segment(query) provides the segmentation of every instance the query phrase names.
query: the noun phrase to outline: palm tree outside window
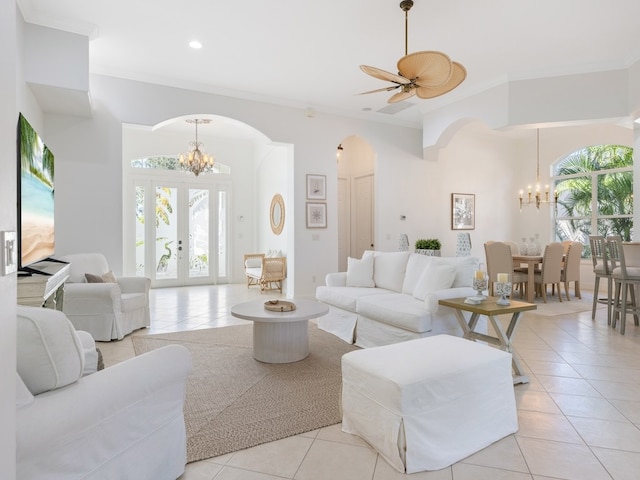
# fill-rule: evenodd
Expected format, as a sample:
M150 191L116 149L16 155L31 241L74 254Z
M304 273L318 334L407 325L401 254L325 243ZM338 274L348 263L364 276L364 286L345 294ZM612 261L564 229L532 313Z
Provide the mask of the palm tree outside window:
M580 242L584 245L583 256L590 257L588 235L620 235L624 241L631 241L633 226L633 148L619 145L599 145L583 148L556 162L552 179L559 196L555 217L555 235L557 241L571 240Z

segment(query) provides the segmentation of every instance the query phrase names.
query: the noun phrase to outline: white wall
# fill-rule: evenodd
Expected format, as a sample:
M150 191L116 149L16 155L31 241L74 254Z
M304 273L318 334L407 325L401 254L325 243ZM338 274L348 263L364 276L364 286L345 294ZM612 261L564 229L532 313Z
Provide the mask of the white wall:
M2 171L0 178L0 204L6 206L0 210L0 231L16 231L16 185L16 167L17 163L16 136L20 94L20 88L17 79L22 76L19 68L17 54L18 36L22 34L17 27L15 2L0 2L0 63L3 67L0 71L0 104L4 106L0 111L0 164ZM16 478L15 462L16 454L15 403L16 335L16 275L0 277L0 323L2 327L0 338L0 426L0 470L3 479L12 480Z
M307 117L303 110L101 76L91 76L91 89L95 110L92 119L54 115L45 115L46 133L49 146L56 155L56 201L57 241L61 252L90 250L104 252L115 271L121 270L122 254L122 124L155 125L170 118L196 113L207 113L236 119L260 131L275 143L291 144L293 153L287 173L290 185L286 202L286 227L289 231L287 253L295 252L296 264L288 263L288 284L298 294L311 294L316 290L311 278L323 279L326 274L337 269L337 237L335 201L328 203L328 228L322 231L305 229L306 173L327 175L328 199L336 198L336 171L335 150L340 138L351 133L364 137L376 152L379 172L389 172L407 179L381 190L378 201L388 205L396 196L391 190L417 184L403 173L405 165L421 162L421 134L419 130L316 113L315 117ZM234 217L251 215L234 205ZM233 254L237 257L256 244L249 244ZM234 198L247 194L243 189L234 189ZM395 249L395 237L388 247ZM318 234L318 240L312 240L312 233ZM296 276L297 271L306 274Z

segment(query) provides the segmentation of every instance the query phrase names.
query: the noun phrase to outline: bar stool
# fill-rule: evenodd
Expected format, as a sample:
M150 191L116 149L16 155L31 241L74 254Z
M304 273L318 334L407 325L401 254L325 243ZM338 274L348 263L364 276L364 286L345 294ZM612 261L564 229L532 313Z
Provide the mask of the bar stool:
M604 303L606 300L598 298L600 279L606 279L607 283L607 323L611 325L611 313L612 301L613 279L611 273L611 265L608 258L606 241L604 236L599 236L593 235L589 237L592 261L593 263L593 271L595 275L595 280L593 297L592 316L592 320L595 320L596 308L597 303Z
M633 245L633 252L630 248L628 258L624 258L626 253L620 236L609 236L607 240L608 251L611 263L613 281L615 282L615 296L613 306L611 326L615 329L618 317L620 315L620 334L625 335L626 317L627 313L632 313L634 318L634 322L636 326L640 324L638 315L639 309L636 300L635 291L635 287L640 284L640 244ZM628 304L627 299L628 293L631 298L631 304Z

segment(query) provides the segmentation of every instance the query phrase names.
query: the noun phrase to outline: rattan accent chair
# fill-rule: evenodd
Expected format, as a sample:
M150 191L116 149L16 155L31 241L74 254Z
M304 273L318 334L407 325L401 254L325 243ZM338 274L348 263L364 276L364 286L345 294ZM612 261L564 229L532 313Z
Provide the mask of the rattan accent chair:
M259 286L261 291L270 290L279 290L282 294L283 282L286 277L286 257L269 257L262 253L244 254L244 268L247 279L247 287L254 285Z

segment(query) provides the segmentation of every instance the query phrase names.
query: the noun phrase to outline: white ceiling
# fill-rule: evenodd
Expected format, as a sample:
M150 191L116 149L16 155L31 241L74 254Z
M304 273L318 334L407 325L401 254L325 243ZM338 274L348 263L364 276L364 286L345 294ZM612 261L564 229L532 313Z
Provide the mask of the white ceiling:
M395 73L397 60L404 55L404 15L397 0L253 0L235 1L203 0L93 0L17 0L27 22L90 35L90 67L93 72L305 108L403 124L421 126L423 112L510 80L626 68L640 58L640 0L417 0L409 14L409 52L438 49L464 65L469 73L462 85L450 93L432 100L410 99L411 107L391 115L376 112L387 105L388 92L359 96L355 94L387 85L361 72L358 65L369 64ZM197 38L204 47L193 51L187 43Z

